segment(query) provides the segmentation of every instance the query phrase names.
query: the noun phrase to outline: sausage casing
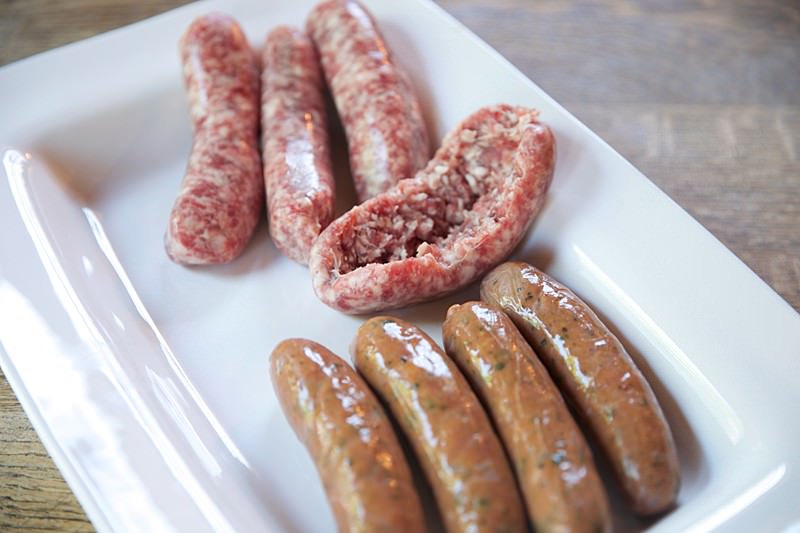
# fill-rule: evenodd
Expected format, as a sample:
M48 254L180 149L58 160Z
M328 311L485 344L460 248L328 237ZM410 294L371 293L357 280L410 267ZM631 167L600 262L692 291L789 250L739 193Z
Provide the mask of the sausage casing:
M307 17L307 30L317 45L323 70L345 130L353 179L359 202L383 192L402 179L411 177L426 164L430 153L428 134L419 103L410 80L389 49L370 13L361 3L353 0L330 0L319 3Z
M359 329L352 348L356 368L388 406L411 444L431 486L448 532L487 531L527 531L523 505L511 470L501 445L482 406L459 370L427 334L409 323L390 317L375 317L364 323Z
M485 277L481 285L482 300L499 306L511 317L545 364L557 385L593 435L601 451L607 459L633 509L639 514L646 515L662 512L674 504L680 484L680 471L675 444L660 406L649 384L619 341L600 320L592 310L569 289L541 271L525 263L509 262L498 266Z
M422 508L414 487L409 467L390 422L374 394L350 366L324 347L312 341L300 339L282 341L271 354L271 376L278 399L290 424L313 458L341 532L397 532L424 531L425 526Z
M310 247L321 231L333 219L334 209L335 186L331 168L324 96L324 84L313 42L304 32L285 26L278 26L267 35L262 55L262 137L265 183L270 224L269 231L276 246L288 257L302 264L307 264Z
M534 529L538 532L572 531L577 532L594 532L611 531L611 522L607 497L587 443L546 370L512 322L498 307L481 302L470 302L450 308L443 326L443 337L446 351L468 378L489 412L512 460Z
M168 256L175 262L188 265L226 263L241 255L263 213L264 187L258 143L259 79L255 56L239 24L228 15L210 14L195 19L182 37L180 47L185 84L187 89L194 129L194 140L186 172L170 216L165 238L165 246Z
M555 140L551 129L540 122L536 109L499 104L478 109L449 132L433 159L414 178L402 180L390 190L355 207L332 222L315 242L310 253L309 265L315 294L326 304L343 312L357 314L400 307L444 295L467 285L504 259L519 242L542 207L553 176L556 154Z

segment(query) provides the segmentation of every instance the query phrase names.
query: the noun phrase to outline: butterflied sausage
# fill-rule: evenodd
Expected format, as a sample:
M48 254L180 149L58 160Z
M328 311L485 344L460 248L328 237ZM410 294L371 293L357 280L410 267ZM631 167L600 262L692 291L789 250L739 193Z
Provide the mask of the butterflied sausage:
M280 343L271 355L271 375L275 390L288 421L313 458L341 532L408 532L425 530L422 508L412 482L410 470L387 416L370 389L348 364L319 344L305 339L290 339Z
M211 14L200 17L193 22L182 37L180 47L185 84L187 88L194 131L194 141L187 169L170 216L165 238L165 246L168 256L175 262L188 265L226 263L240 255L249 241L262 213L264 190L258 144L259 82L255 57L238 23L227 15Z
M551 181L555 160L555 143L550 129L539 122L537 110L497 104L475 112L448 134L433 159L415 178L402 181L388 191L350 210L328 226L313 245L309 263L315 292L324 303L346 313L362 313L398 307L443 295L470 283L504 258L520 240L540 209Z
M405 321L389 317L376 317L365 322L359 329L351 349L357 369L388 406L411 444L432 487L436 501L449 532L494 531L498 532L527 531L524 510L512 472L500 443L479 401L458 369L427 334Z
M450 308L443 326L444 348L468 378L489 412L514 465L532 523L536 532L597 532L610 531L611 523L607 497L596 469L589 447L547 371L509 318L498 307L480 302L470 302Z
M332 219L334 211L334 180L332 175L322 77L313 43L307 35L299 30L284 26L272 30L267 37L262 56L262 137L265 181L270 224L269 229L274 243L287 257L306 265L311 245L321 231Z
M588 427L611 466L634 510L644 516L666 510L674 504L680 484L680 471L675 445L668 425L652 389L622 345L588 306L566 287L539 270L525 263L511 262L500 265L486 276L481 285L481 299L501 307L514 321L546 365L556 383Z
M386 190L401 179L411 177L428 162L429 153L429 139L418 100L408 76L395 60L371 15L363 5L353 0L328 0L317 5L307 18L307 30L316 43L325 75L346 133L352 174L360 203Z

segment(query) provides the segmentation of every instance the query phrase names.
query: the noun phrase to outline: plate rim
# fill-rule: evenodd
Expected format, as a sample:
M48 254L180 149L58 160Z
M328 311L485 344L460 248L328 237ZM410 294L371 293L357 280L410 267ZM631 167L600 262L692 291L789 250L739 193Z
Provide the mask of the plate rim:
M13 362L6 352L0 347L0 367L42 442L70 488L75 494L93 525L99 530L111 530L111 525L100 503L88 488L86 481L71 462L52 433L50 426L36 405L34 398L30 395ZM211 2L199 2L172 9L150 18L28 57L0 68L0 83L4 76L34 68L45 63L68 58L72 51L83 47L98 46L107 39L121 39L158 19L164 19L186 12L203 11ZM592 136L595 142L599 141L639 174L648 183L654 187L669 201L676 206L723 250L755 277L771 295L779 300L796 318L800 317L788 302L784 299L748 266L678 204L605 141L565 109L548 94L542 90L541 95L562 111L573 124ZM441 7L430 0L417 0L418 4L435 12L467 38L491 54L493 58L527 83L534 83L503 56Z

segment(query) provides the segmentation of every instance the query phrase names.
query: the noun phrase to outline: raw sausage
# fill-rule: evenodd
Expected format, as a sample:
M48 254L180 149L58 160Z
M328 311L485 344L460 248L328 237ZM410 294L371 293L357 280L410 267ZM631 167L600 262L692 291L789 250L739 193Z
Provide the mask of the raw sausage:
M226 263L240 255L249 241L262 213L264 189L258 145L259 80L255 57L238 23L226 14L211 14L195 19L181 39L180 49L194 130L194 141L187 169L170 216L165 238L166 253L174 261L185 265Z
M427 162L430 152L428 135L418 100L408 76L394 58L371 15L363 5L353 0L328 0L317 5L307 18L307 30L315 42L319 51L322 67L344 127L348 143L351 169L359 203L384 191L401 179L413 177Z
M332 219L334 211L334 181L331 169L323 81L313 43L303 31L280 25L271 31L266 39L262 57L262 136L264 171L271 236L276 246L288 257L302 264L306 264L311 245L321 231Z
M362 313L398 307L443 295L470 283L504 258L520 240L542 206L552 177L555 160L555 142L550 129L539 122L537 110L507 105L496 105L476 111L448 134L433 159L415 178L402 181L388 191L350 210L328 226L313 245L309 263L315 292L324 303L345 313Z
M421 504L413 486L410 470L387 416L370 389L348 364L319 344L305 339L291 339L281 342L271 355L271 375L275 390L284 412L298 438L304 443L314 460L341 532L390 532L425 531Z
M479 401L458 369L427 334L405 321L389 317L376 317L365 322L359 329L351 348L356 368L388 406L411 444L431 486L448 532L494 531L498 532L527 531L524 510L512 472L500 443Z
M514 465L532 523L536 532L602 532L612 530L607 497L587 443L546 370L512 322L499 308L482 302L470 302L450 308L442 328L446 351L468 378L489 412Z
M680 471L675 445L668 425L652 389L622 345L588 306L566 287L539 270L525 263L511 262L500 265L487 275L481 285L481 296L483 300L499 306L511 317L539 355L564 395L584 421L611 466L634 510L643 515L659 513L671 507L675 502L680 482Z

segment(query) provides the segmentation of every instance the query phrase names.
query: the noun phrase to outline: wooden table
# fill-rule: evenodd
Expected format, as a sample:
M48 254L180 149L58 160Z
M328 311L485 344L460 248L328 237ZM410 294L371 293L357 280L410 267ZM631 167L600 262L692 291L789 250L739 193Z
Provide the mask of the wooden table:
M792 0L674 0L661 2L625 0L440 0L440 4L504 55L627 158L722 241L796 309L800 309L800 51L800 4ZM92 526L42 446L4 378L0 374L0 530L91 531ZM79 0L52 2L45 0L2 0L0 17L0 65L156 14L186 2L179 0Z

